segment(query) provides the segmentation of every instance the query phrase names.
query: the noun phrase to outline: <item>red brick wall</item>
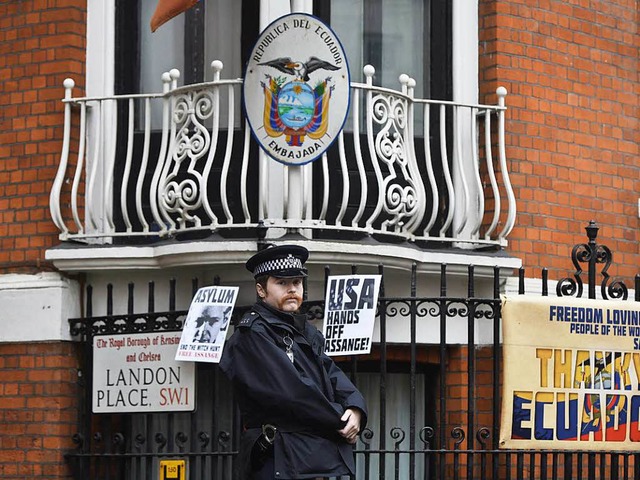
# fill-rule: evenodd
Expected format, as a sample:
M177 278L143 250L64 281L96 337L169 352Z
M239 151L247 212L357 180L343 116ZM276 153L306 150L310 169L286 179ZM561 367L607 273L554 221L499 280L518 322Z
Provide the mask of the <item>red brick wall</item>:
M63 106L60 100L64 97L63 80L69 76L78 79L84 79L86 23L86 0L25 0L0 3L0 272L42 271L45 250L57 242L57 230L49 216L49 192L56 173L61 148L63 117Z
M16 344L0 344L0 477L4 479L49 478L70 478L70 473L63 457L64 452L73 449L72 437L78 430L78 419L79 391L77 383L78 363L74 345L70 343L54 342L48 343Z
M469 351L466 346L454 345L448 347L446 387L447 395L447 425L444 430L448 433L457 426L462 426L469 441L471 435L474 446L477 447L476 433L480 427L491 430L493 423L493 407L495 400L493 390L494 375L493 368L493 347L483 347L475 350L475 397L470 400L468 395L469 389ZM472 430L467 427L468 411L473 408L475 424ZM486 440L488 446L491 447L492 439ZM468 448L466 441L460 448ZM452 444L446 448L454 448Z
M526 0L480 0L480 99L494 100L497 86L507 87L507 155L518 204L516 225L509 238L509 252L523 259L529 275L539 277L541 267L550 267L550 279L561 279L574 269L569 259L572 245L587 241L584 229L590 220L596 220L600 228L597 240L612 249L614 264L608 273L623 276L628 286L633 286L632 277L640 271L640 227L638 217L638 199L640 195L640 80L640 41L638 4L636 0L551 0L544 2L530 2Z
M0 273L41 271L50 267L44 262L44 250L57 242L57 230L50 219L49 206L49 193L57 168L62 144L63 106L60 101L64 94L62 83L67 76L84 78L86 2L77 0L25 0L18 2L1 2L0 10ZM0 476L13 479L38 478L69 478L63 452L73 448L71 437L77 431L78 417L77 366L73 346L68 343L0 344Z

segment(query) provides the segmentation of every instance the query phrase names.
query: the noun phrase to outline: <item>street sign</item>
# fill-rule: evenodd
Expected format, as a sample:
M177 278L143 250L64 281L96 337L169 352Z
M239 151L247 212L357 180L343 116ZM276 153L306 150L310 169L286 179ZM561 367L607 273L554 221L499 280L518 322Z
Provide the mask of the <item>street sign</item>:
M160 473L159 480L186 480L186 460L160 460L160 464L159 473Z
M99 335L94 337L93 350L93 396L92 409L93 413L103 413L193 411L196 406L195 379L195 365L191 362L181 362L174 359L180 342L181 332L150 332L137 334Z

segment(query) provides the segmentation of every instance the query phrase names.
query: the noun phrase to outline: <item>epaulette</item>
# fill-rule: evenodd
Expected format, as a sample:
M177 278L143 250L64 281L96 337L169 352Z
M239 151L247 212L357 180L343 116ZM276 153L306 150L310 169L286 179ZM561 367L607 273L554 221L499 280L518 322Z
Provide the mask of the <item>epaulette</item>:
M255 320L261 317L254 311L250 311L244 315L237 325L238 328L250 328Z

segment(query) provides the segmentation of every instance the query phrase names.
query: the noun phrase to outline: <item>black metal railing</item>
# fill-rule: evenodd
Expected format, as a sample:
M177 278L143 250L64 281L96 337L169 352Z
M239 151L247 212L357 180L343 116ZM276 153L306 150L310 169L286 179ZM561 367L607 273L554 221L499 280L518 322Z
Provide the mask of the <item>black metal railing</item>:
M383 278L376 320L379 324L380 340L369 355L339 359L339 364L366 394L370 407L369 425L362 433L356 447L357 479L634 479L640 478L640 453L624 451L499 450L501 345L501 271L494 267L490 282L478 278L474 266L467 267L465 295L447 285L451 275L441 264L437 296L419 296L427 279L415 266L407 277L406 296L389 296L386 291L384 266L377 268ZM92 316L92 297L97 294L87 287L87 317L70 320L71 332L81 343L84 393L76 449L66 454L77 479L139 479L158 478L158 461L164 458L179 458L188 460L188 479L231 479L241 425L229 386L215 364L198 364L198 410L189 413L93 414L91 408L92 337L99 335L181 330L187 312L175 310L176 281L169 282L169 312L154 312L155 284L149 283L147 313L133 314L134 284L129 285L128 314L113 314L113 290L107 289L107 316ZM599 264L603 265L600 285L603 298L627 299L629 290L622 281L612 281L606 272L611 262L611 251L595 242L597 229L593 223L587 228L589 243L573 248L574 277L557 282L557 296L583 296L581 264L587 263L588 298L595 298ZM310 321L323 318L323 302L318 300L305 302ZM408 342L389 341L394 330L400 328L400 322L409 326ZM437 333L435 342L418 342L418 333L431 329ZM519 294L525 294L525 269L519 269ZM547 271L542 272L542 295L548 295L549 285ZM234 310L233 323L250 307L241 305ZM640 301L640 275L635 277L635 302ZM459 335L465 330L463 343L449 341L453 332ZM190 287L194 293L199 285L195 279ZM479 341L478 331L489 341Z

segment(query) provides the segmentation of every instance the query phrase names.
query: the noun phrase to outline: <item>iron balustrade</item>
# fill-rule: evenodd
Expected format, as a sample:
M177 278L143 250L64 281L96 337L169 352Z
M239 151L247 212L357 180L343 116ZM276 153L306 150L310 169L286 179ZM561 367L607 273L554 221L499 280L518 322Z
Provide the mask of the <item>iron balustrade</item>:
M256 228L293 228L307 236L339 238L376 235L423 244L458 242L474 246L503 246L515 222L516 203L509 175L505 146L505 88L497 88L497 106L414 98L415 80L401 74L399 91L373 85L374 67L364 67L364 83L351 82L351 104L346 126L329 150L317 161L301 167L285 167L266 158L253 138L240 109L242 79L221 80L222 62L214 61L212 82L178 87L179 72L175 69L162 75L162 93L73 98L74 80L64 80L64 136L58 171L50 193L50 211L62 239L95 243L140 243L182 234L216 232L249 237ZM288 170L300 169L300 182L289 181ZM291 199L301 199L300 209L290 207Z

